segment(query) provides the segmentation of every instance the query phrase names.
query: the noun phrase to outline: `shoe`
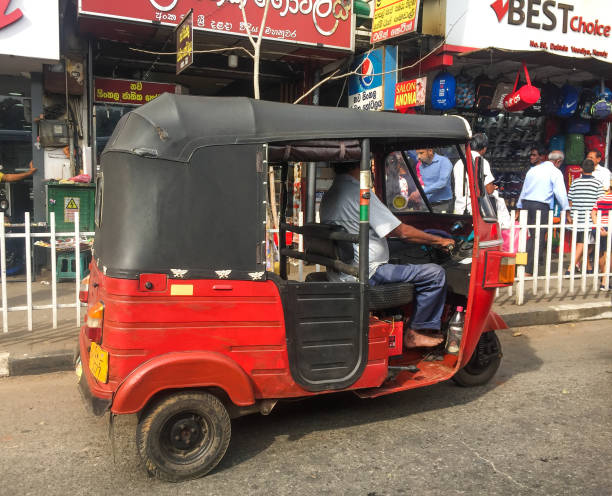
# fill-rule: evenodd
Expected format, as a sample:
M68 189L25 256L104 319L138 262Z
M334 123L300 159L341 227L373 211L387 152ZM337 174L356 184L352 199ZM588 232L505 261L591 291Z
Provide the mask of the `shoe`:
M588 274L592 274L594 273L594 269L587 269L586 273Z

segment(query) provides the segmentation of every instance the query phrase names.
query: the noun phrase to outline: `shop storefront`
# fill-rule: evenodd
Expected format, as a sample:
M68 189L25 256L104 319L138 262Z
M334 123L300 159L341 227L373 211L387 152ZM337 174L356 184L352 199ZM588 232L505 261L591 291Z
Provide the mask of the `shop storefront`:
M0 189L0 207L13 222L21 222L26 211L34 212L34 219L40 221L45 219L44 163L41 149L37 141L37 126L36 119L43 111L43 87L42 80L43 64L53 64L59 61L60 53L58 1L42 0L29 1L21 0L12 0L0 14L0 165L4 174L12 174L27 171L31 160L40 171L32 177L13 183L2 183Z
M612 16L608 0L553 2L470 0L422 0L412 2L418 15L418 36L407 36L400 32L394 39L375 44L373 48L391 44L399 45L399 67L413 65L398 76L394 106L397 111L437 114L458 114L466 118L475 132L487 132L490 142L486 157L490 161L500 192L510 209L514 207L521 189L523 178L530 165L530 148L539 145L549 150L560 149L565 152L569 183L572 173L591 148L600 150L604 158L600 164L609 168L610 126L611 115L600 109L607 105L598 101L612 102L612 48ZM527 83L523 62L534 86L541 90L541 100L521 111L510 111L504 107L504 97L513 92L516 79L519 74L518 90ZM457 152L451 149L442 151L453 161L458 160ZM423 58L432 47L439 47L434 52Z
M608 0L557 3L552 2L469 0L426 1L422 2L422 33L434 40L444 40L444 45L435 53L402 74L396 95L397 110L414 112L460 114L468 120L474 132L487 132L490 142L486 157L490 161L500 193L509 208L514 208L521 190L523 177L530 166L530 148L540 145L549 150L560 149L565 152L568 181L589 150L595 148L603 155L602 165L609 168L610 126L612 115L600 109L612 100L612 18ZM533 85L541 91L541 100L521 111L509 111L504 105L504 98L515 90L515 81L519 74L518 90L526 83L525 66ZM426 88L425 106L416 99L417 80ZM459 158L449 149L449 158L454 161Z

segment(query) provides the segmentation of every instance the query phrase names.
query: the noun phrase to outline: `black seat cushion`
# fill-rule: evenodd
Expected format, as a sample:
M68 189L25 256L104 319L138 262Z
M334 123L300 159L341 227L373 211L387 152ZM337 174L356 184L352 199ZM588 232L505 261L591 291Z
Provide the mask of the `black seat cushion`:
M414 294L414 285L407 283L391 283L375 286L369 286L368 290L369 302L369 310L380 310L400 307L409 303L413 300ZM305 279L306 282L328 282L327 272L314 272L307 275Z

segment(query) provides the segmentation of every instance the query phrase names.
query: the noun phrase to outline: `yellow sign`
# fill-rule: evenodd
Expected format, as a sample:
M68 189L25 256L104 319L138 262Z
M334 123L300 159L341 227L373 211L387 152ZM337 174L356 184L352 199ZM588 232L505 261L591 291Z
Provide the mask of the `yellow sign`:
M89 368L99 382L106 383L108 379L108 352L103 350L96 342L92 342L90 352Z
M64 197L64 223L74 223L74 213L79 212L80 206L80 197Z
M419 8L419 0L376 0L371 35L371 44L375 43L416 31Z

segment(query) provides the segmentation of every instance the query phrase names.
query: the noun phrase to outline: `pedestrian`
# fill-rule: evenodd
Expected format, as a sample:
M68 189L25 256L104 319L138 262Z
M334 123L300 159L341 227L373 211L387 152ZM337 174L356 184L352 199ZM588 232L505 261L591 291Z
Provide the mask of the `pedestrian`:
M424 192L430 203L434 212L441 213L452 213L452 197L451 178L453 167L448 158L436 153L430 148L416 150L418 159L416 167L417 176L423 187ZM418 191L412 193L412 201L418 201Z
M598 199L591 213L593 223L596 224L597 220L597 212L601 210L601 223L605 226L600 228L600 254L599 261L600 273L605 273L606 271L607 243L609 234L607 225L609 225L610 212L612 209L612 187L610 187L605 194ZM609 276L603 276L600 289L607 289L605 281Z
M596 178L602 183L603 191L606 192L608 191L611 185L611 180L612 178L610 170L605 167L601 164L602 157L602 153L598 150L590 150L587 154L586 158L592 160L596 166L592 175Z
M536 218L536 212L541 211L541 220L547 220L550 210L554 208L555 199L562 210L568 210L569 206L563 176L559 168L562 164L564 159L564 153L558 150L554 150L548 156L548 160L535 165L527 172L517 204L518 208L528 210L528 225L534 225ZM530 228L527 244L528 261L526 268L526 275L531 276L534 268L535 228ZM542 253L545 245L545 239L542 231L539 241L538 253Z
M29 169L25 172L19 173L4 173L0 172L0 182L6 182L4 183L15 182L27 178L33 175L38 169L33 167L33 161L30 161L29 165ZM0 166L0 169L2 169L2 166Z
M455 199L454 210L455 214L463 215L472 213L471 196L467 176L467 172L464 164L462 160L458 160L455 164L453 170ZM493 183L495 179L491 172L491 168L488 160L484 158L486 152L489 144L488 136L484 133L477 133L472 138L470 142L471 153L473 161L480 156L484 178L484 183L487 194L492 195L496 188Z
M540 164L547 160L548 150L542 145L533 145L530 150L529 157L530 166L532 167Z
M591 212L597 201L604 193L600 181L594 177L593 173L595 166L594 162L589 159L585 159L582 164L582 172L580 177L573 181L570 187L568 197L572 215L567 211L568 222L575 222L578 226L576 232L576 240L575 261L579 261L583 253L585 238L589 234L590 230L585 224L590 218ZM591 260L587 257L587 272L592 273ZM571 274L568 268L566 275Z

